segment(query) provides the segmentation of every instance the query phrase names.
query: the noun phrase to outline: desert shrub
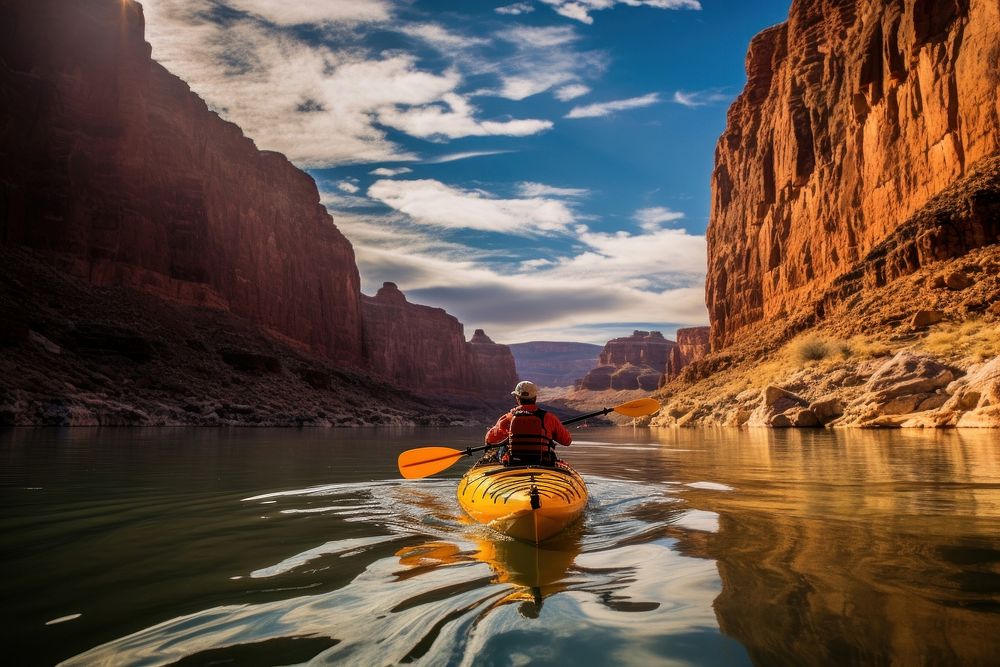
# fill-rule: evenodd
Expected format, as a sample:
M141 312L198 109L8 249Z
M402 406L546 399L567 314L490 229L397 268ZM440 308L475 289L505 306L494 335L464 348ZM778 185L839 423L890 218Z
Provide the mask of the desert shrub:
M842 359L846 360L851 358L855 353L855 349L850 341L842 340L838 340L833 343L833 346Z
M825 339L815 335L811 335L806 337L799 339L793 343L792 350L793 357L802 363L821 361L831 355L831 344Z

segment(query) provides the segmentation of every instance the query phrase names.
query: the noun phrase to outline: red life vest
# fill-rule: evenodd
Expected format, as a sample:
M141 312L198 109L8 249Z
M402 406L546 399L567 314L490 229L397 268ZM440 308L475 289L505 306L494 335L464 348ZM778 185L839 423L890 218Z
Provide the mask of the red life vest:
M513 411L509 427L508 448L510 455L515 458L524 459L540 459L548 456L554 445L544 425L546 411L539 409L533 411L520 408Z

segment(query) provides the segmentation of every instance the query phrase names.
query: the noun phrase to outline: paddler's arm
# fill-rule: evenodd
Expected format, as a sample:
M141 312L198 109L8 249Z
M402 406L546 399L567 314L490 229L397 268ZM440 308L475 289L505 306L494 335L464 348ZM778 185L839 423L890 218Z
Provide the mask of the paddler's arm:
M485 444L499 444L506 440L509 435L509 426L511 419L511 413L506 413L501 416L497 422L487 433L485 439Z
M569 446L572 442L572 437L569 431L563 425L559 419L550 413L547 413L546 420L550 422L547 425L548 430L552 433L552 439L562 446Z

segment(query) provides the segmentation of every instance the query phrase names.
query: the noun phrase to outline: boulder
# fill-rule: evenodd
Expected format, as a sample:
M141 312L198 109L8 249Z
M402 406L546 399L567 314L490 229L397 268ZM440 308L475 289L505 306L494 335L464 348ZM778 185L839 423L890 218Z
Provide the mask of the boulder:
M786 413L793 408L805 408L809 405L805 399L793 393L773 385L769 385L760 394L760 402L749 416L746 422L748 426L760 426L783 427L792 426L791 420Z
M1000 427L1000 412L1000 356L971 369L969 373L948 386L947 391L951 396L940 408L941 417L953 417L955 425L961 427Z
M823 399L813 402L808 406L811 411L822 424L826 424L841 416L844 412L845 407L842 401L838 398L834 397Z
M931 325L939 322L944 319L944 312L939 310L920 310L915 312L910 321L910 328L916 330L926 328Z
M948 399L947 388L961 372L957 369L947 366L928 356L903 350L879 366L858 393L857 397L846 406L843 416L832 423L838 426L855 426L872 427L899 426L914 414L938 408Z
M784 413L792 426L800 428L818 427L823 425L814 413L808 408L798 407L790 410Z
M962 373L954 368L947 366L928 356L903 350L879 367L864 386L864 392L873 396L875 400L884 403L894 398L923 393L931 393L940 388L944 388Z
M954 291L959 291L968 288L974 284L972 278L962 271L952 271L944 276L944 283L947 288Z

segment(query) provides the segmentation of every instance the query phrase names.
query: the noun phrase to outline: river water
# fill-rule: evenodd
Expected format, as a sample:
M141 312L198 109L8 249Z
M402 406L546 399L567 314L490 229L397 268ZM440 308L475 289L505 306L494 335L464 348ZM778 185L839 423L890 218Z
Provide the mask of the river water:
M995 664L1000 654L1000 434L993 432L577 429L575 444L563 454L585 477L592 495L583 521L540 548L506 540L466 520L453 497L466 461L431 479L399 480L394 458L406 448L430 444L464 448L480 441L482 432L458 429L348 430L77 429L0 431L3 630L6 664L135 665L282 665L300 663L471 665Z

